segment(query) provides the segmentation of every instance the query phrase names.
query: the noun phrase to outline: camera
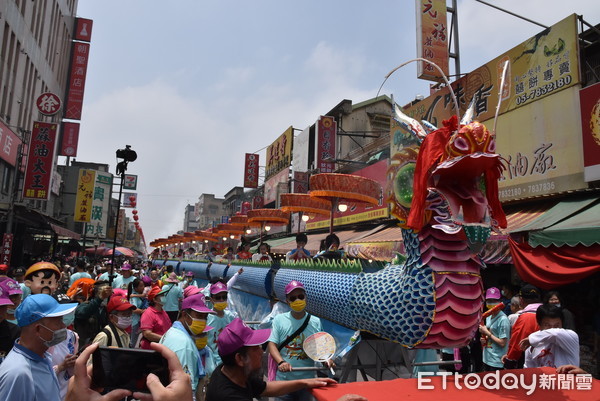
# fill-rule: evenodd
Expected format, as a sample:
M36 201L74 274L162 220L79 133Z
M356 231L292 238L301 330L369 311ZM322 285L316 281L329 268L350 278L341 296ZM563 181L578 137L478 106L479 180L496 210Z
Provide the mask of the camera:
M118 149L116 152L116 157L120 159L122 159L127 162L132 162L136 160L137 158L137 153L133 150L132 150L130 145L126 145L125 149Z

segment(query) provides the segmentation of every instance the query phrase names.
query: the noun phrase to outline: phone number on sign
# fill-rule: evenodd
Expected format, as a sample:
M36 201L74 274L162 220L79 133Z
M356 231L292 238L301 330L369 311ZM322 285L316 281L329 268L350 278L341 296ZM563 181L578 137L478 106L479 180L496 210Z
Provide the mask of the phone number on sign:
M517 97L516 100L517 105L525 104L528 100L532 100L550 93L567 85L571 84L573 78L569 75L567 75L561 78L560 78L555 81L539 87L535 89L530 91L528 94L524 94Z
M500 198L511 198L525 196L529 196L539 194L546 194L550 191L555 190L556 186L554 181L548 181L543 183L531 184L521 187L515 187L502 190L499 191L500 195Z

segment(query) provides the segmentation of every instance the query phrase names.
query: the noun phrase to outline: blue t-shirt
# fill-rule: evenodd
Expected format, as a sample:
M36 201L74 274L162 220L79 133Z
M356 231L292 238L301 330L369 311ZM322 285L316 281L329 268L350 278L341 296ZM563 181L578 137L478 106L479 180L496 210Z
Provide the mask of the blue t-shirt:
M144 303L144 298L138 297L131 297L129 301L130 303L136 307L136 309L143 309L142 307ZM140 324L141 314L132 313L132 326L136 326ZM134 294L139 295L137 292L133 291Z
M30 350L20 345L17 341L0 366L0 400L54 401L61 400L59 384L51 364L50 356L47 352L44 358Z
M69 285L70 286L77 280L81 278L92 278L91 275L85 272L77 272L70 276Z
M207 325L214 328L208 334L208 346L211 350L215 366L219 366L222 362L220 357L218 353L217 342L219 335L225 327L237 317L235 314L227 309L225 308L223 317L220 317L215 314L209 314L207 320Z
M112 286L113 289L122 289L127 290L128 284L136 279L136 277L132 275L128 278L124 278L123 276L119 274L113 281Z
M21 283L19 284L22 291L23 292L21 302L28 296L31 295L31 289L25 283Z
M303 349L303 343L306 338L313 334L323 331L321 322L318 317L311 315L309 322L304 331L282 348L280 352L283 359L294 367L311 367L315 366L315 362L307 356ZM297 319L292 316L290 311L275 316L272 323L272 331L268 341L275 343L277 346L296 331L303 323L306 318L306 314L302 319ZM276 380L292 380L310 378L315 377L315 371L301 371L283 372L277 371Z
M494 336L500 339L507 339L506 343L504 347L502 347L488 338L486 346L483 349L483 362L488 365L493 367L502 368L503 364L500 358L507 353L509 343L511 326L507 316L502 312L500 312L496 315L487 317L485 322L487 327Z
M183 298L183 292L177 284L173 283L170 283L163 286L161 290L165 290L169 289L168 293L162 295L164 300L163 309L168 312L179 311L179 300Z

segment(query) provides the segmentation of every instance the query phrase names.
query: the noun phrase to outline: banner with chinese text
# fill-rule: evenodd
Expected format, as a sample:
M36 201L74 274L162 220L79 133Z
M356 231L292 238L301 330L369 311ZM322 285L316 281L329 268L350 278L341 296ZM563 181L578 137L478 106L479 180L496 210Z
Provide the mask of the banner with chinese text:
M90 222L93 203L93 198L96 174L96 170L80 169L78 182L74 213L74 221L79 222Z
M80 124L73 122L63 122L63 129L61 135L61 143L59 155L63 156L72 157L77 156L78 138L79 134Z
M50 183L52 175L57 132L57 123L34 122L32 131L23 189L23 197L30 199L40 199L47 200L50 195Z
M12 254L13 234L4 233L3 236L1 252L0 263L6 265L10 267L11 256Z
M73 42L71 65L69 81L69 87L67 95L64 118L77 120L81 120L84 93L90 45L89 43Z
M245 157L244 178L244 187L249 188L258 188L259 155L257 154L246 153Z
M0 158L12 166L16 165L18 151L18 147L22 142L16 134L7 126L0 120Z
M266 158L267 157L265 175L265 181L282 170L289 168L291 161L293 137L293 128L290 126L284 133L279 136L277 140L272 143L267 149Z
M333 117L329 116L321 116L317 122L317 127L315 153L315 161L316 167L320 173L332 173L335 169L336 145L337 123Z
M86 227L86 233L88 237L106 238L108 231L108 218L110 203L113 176L109 173L98 171L96 171L96 177L93 192L92 204L90 220Z
M426 59L434 63L440 67L447 77L449 74L448 26L447 21L446 0L416 0L417 18L416 24L417 32L417 57ZM417 70L418 78L436 81L440 81L441 77L440 72L429 63L419 61Z

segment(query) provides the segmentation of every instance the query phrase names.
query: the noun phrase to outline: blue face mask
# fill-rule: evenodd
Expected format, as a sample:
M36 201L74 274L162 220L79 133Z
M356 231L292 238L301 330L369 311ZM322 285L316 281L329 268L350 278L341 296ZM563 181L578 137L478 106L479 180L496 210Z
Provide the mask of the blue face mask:
M68 314L63 316L63 322L67 327L73 324L75 315L74 313L70 313Z

